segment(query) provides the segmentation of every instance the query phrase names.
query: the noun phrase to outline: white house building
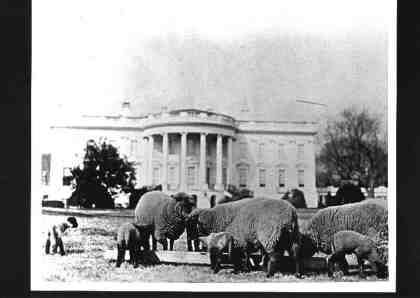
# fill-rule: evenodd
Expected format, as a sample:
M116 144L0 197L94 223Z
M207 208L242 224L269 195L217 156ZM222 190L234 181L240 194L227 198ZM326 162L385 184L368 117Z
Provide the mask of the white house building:
M76 121L58 123L51 127L51 137L53 143L48 160L42 163L48 166L48 172L43 165L43 181L53 189L59 189L63 184L63 176L68 175L71 168L81 163L87 141L92 139L98 142L106 141L116 146L120 153L135 163L137 185L163 184L163 191L170 193L180 191L199 194L199 207L208 207L207 195L224 190L229 183L241 188L250 188L256 196L262 195L279 198L290 188L300 188L304 193L308 207L317 207L317 195L315 183L315 157L314 138L317 132L316 122L300 121L259 121L238 120L226 114L197 109L178 109L140 116L130 116L128 103L124 103L122 112L116 116L84 116Z

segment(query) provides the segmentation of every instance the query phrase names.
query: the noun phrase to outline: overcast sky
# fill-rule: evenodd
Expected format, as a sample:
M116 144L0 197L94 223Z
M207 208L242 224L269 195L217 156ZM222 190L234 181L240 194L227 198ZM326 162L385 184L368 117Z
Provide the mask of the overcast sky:
M328 115L334 115L344 107L352 105L364 106L385 116L387 103L387 30L389 23L389 1L263 1L104 1L65 1L50 0L33 2L33 99L34 122L49 124L53 117L69 117L82 114L104 114L117 113L123 99L131 100L134 115L157 111L163 106L174 108L190 107L207 108L241 117L240 108L246 105L249 109L251 118L272 120L314 118L323 109L297 103L297 99L316 101L328 104Z

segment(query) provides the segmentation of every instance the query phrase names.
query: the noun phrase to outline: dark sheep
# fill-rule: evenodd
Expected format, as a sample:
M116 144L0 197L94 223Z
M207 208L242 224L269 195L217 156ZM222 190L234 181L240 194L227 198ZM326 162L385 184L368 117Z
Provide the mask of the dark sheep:
M153 250L157 249L156 240L162 244L164 250L168 249L167 239L170 239L170 250L173 250L173 242L178 239L185 230L185 219L194 207L194 201L191 196L185 193L178 193L171 198L171 197L160 191L152 191L143 195L139 201L135 209L135 225L145 228L146 233L153 236Z
M139 227L132 223L126 223L121 225L117 233L117 260L116 267L120 267L125 258L126 250L129 250L130 258L130 264L133 264L134 268L138 267L141 252L140 250L142 246L144 250L149 250L149 244L148 237L146 237L144 232L141 227Z
M255 199L245 199L230 203L219 205L213 208L199 209L192 212L187 221L193 221L196 223L191 225L196 230L186 231L199 236L206 236L210 234L225 231L231 234L234 240L234 246L247 253L260 249L264 250L263 264L267 272L267 276L272 276L275 271L275 266L279 256L283 254L286 249L296 262L296 273L299 277L302 272L299 249L299 231L296 210L291 204L283 200L279 200L266 198L257 198Z
M338 205L339 204L344 204L360 202L366 199L363 193L360 188L352 183L346 183L338 189L335 195L335 199Z
M282 199L287 201L292 204L295 208L307 208L307 207L305 199L304 194L301 190L297 189L292 189L289 193L289 191L286 192L282 198Z
M318 250L327 254L331 254L333 235L338 232L344 230L351 230L366 235L387 241L388 233L388 214L386 205L378 199L370 199L362 202L330 207L320 210L313 216L302 230L303 237L302 238L303 246L308 247L313 246ZM312 255L305 255L306 258Z
M345 255L353 253L356 255L359 267L359 273L362 278L364 276L363 267L363 261L368 260L374 272L380 277L385 277L387 270L385 264L380 260L377 247L374 241L368 237L357 232L348 230L344 231L340 231L334 234L332 245L332 254L328 261L328 274L330 277L333 275L334 265L338 260L344 273L348 275L348 267L345 261Z
M66 230L70 228L76 228L79 226L75 217L68 217L66 221L62 223L55 225L48 229L47 234L47 238L45 244L45 253L48 254L50 253L50 247L52 242L52 253L57 253L57 248L62 256L65 255L65 251L64 246L62 239L62 237Z

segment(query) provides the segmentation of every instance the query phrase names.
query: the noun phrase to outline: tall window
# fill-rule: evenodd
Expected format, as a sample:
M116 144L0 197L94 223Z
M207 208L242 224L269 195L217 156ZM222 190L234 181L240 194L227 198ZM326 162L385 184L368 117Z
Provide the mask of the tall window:
M222 168L222 183L223 185L227 185L227 168Z
M159 169L160 168L156 167L154 168L153 169L152 184L156 185L159 184Z
M304 144L298 144L297 155L298 160L303 160L304 158Z
M265 187L266 185L266 169L259 169L259 183L260 187Z
M299 187L304 187L304 171L303 169L299 169L298 172L298 183Z
M188 167L187 168L187 185L190 187L195 185L195 168L194 166L190 166Z
M194 140L192 139L188 139L187 144L187 156L192 156L196 155L195 150L194 144Z
M239 144L240 148L239 146L240 152L240 156L241 158L245 158L246 156L246 143L242 142Z
M130 155L136 155L137 151L137 140L131 140L130 145Z
M278 176L278 186L281 187L285 187L285 180L286 176L285 169L279 169Z
M245 168L239 168L239 186L242 187L247 187L247 169Z
M264 154L264 143L260 143L259 145L258 154L258 158L261 159L263 158Z
M176 143L174 138L169 137L168 139L169 153L170 154L176 154Z
M41 158L42 165L41 166L41 172L42 184L45 185L49 185L50 179L51 158L51 154L43 154Z
M279 144L278 149L278 157L280 160L284 160L286 157L285 148L284 144L280 143L282 144Z

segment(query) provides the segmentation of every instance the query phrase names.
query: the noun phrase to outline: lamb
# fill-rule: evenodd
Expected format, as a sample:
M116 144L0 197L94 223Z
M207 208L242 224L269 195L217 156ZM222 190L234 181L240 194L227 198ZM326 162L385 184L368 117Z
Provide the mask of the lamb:
M195 204L194 199L186 193L178 193L172 197L171 197L160 191L152 191L143 195L139 201L135 209L135 224L144 228L148 240L150 234L153 238L153 250L156 250L157 241L162 244L164 250L168 249L167 239L170 239L170 250L172 250L174 241L178 239L185 230L185 219L192 210Z
M140 249L142 246L144 250L149 250L149 243L148 238L145 237L144 232L141 227L136 226L134 223L126 223L121 225L117 233L117 250L118 250L116 267L120 267L125 258L126 250L129 250L130 258L130 264L134 264L134 268L138 267L140 255Z
M57 252L57 247L59 250L61 255L64 256L65 254L64 246L63 244L62 237L65 231L70 228L77 228L78 224L76 218L72 216L67 218L66 222L54 225L50 228L48 229L47 233L47 237L45 245L45 253L48 254L50 253L50 249L51 243L52 241L52 252L55 253Z
M195 228L187 232L197 236L204 236L214 233L225 231L232 235L234 242L234 246L246 253L262 248L264 252L263 263L266 268L267 276L272 276L275 271L275 264L280 256L286 249L295 260L296 264L296 275L300 276L302 272L299 249L299 231L296 210L291 204L283 200L262 198L247 199L219 205L213 208L207 208L194 210L189 216L188 221L193 221L196 223L187 226Z
M219 272L222 259L223 252L228 251L228 258L233 264L235 269L235 273L239 271L241 265L240 252L234 245L234 241L233 237L230 233L226 232L221 232L217 233L212 233L206 237L200 237L200 240L205 242L208 248L211 266L212 271L215 273Z
M373 271L380 277L385 277L387 270L385 264L380 260L377 247L373 240L366 236L354 231L344 230L346 231L340 231L334 234L332 245L332 254L328 261L328 274L331 278L333 274L334 264L338 261L340 262L345 256L347 254L354 253L357 258L359 266L359 273L362 278L364 276L363 269L363 260L367 259L370 263ZM342 266L342 270L347 274L348 266Z
M311 257L314 251L320 251L330 255L333 240L333 236L336 232L344 230L351 230L363 234L387 240L388 231L387 220L387 206L375 199L371 199L361 202L337 206L328 207L319 211L311 218L306 226L302 230L302 247L309 247L313 246L316 249L306 249L307 254L303 257ZM344 258L341 261L344 267L346 263Z

